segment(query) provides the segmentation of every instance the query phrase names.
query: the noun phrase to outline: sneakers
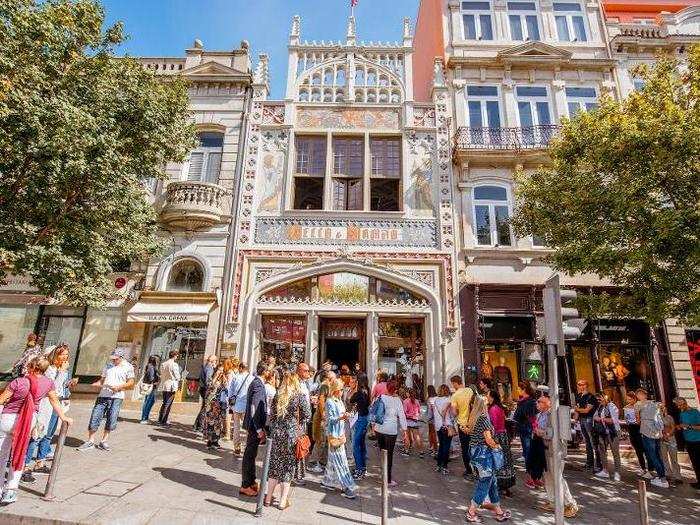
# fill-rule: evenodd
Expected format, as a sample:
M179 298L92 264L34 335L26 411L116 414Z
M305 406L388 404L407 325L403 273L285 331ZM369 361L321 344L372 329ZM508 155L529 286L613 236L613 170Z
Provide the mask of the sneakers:
M353 500L357 498L357 496L356 491L350 490L351 489L346 489L341 492L341 496L345 498Z
M4 505L8 505L17 501L17 494L15 490L8 490L3 493L1 500L0 498L0 504Z
M438 472L443 475L449 475L449 471L447 468L443 467L439 468Z
M669 488L669 484L667 480L665 478L655 477L649 482L653 485L662 488Z
M330 491L335 491L336 489L336 487L329 485L327 485L323 482L320 483L320 484L323 489Z
M85 451L93 450L95 448L95 444L91 441L86 441L75 450L82 452Z
M319 474L323 473L325 469L318 463L307 467L306 470L314 474Z
M358 481L362 479L366 476L366 471L364 470L356 470L353 474L353 478Z
M400 455L404 457L408 457L410 456L410 452L407 450L403 449L402 451L401 449Z
M650 480L654 478L654 476L648 471L646 470L642 472L643 473L639 476L645 479Z
M100 450L107 452L109 452L111 449L107 442L101 442L95 447L98 448Z
M149 420L141 420L139 423L139 424L144 425L149 424Z
M605 470L600 470L594 474L596 478L597 477L603 479L610 479L610 477L609 473Z
M621 481L621 477L619 473L615 472L614 475L614 481L618 482Z
M564 509L564 516L567 518L571 518L575 517L579 510L579 507L576 505L566 505Z

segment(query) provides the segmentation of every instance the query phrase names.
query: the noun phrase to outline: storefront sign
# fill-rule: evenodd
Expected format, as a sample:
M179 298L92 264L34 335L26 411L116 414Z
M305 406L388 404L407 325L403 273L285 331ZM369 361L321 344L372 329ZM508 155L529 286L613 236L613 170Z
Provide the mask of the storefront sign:
M207 316L180 314L144 314L139 316L138 322L194 322L201 321L206 322Z
M372 220L346 220L287 218L264 218L257 219L255 237L256 242L263 244L339 245L362 245L412 247L437 247L437 232L435 220L390 220L386 221Z

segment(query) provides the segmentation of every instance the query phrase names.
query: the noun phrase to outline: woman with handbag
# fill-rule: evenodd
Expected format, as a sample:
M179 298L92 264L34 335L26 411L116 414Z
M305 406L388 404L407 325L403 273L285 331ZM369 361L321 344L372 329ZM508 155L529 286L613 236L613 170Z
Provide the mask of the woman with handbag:
M437 466L436 471L445 475L449 474L448 467L451 446L453 437L457 435L457 430L454 424L454 415L451 404L451 393L449 387L445 384L441 384L438 390L437 395L434 399L434 423L437 430L438 447L437 458Z
M510 439L506 427L506 416L505 409L502 403L500 395L497 389L490 389L487 394L488 412L489 418L494 428L494 438L499 444L503 453L504 463L502 468L498 469L496 476L498 488L504 496L511 496L510 488L514 486L516 482L516 478L511 449Z
M51 405L61 421L72 424L72 419L65 416L54 387L54 381L44 375L49 366L49 361L41 356L29 362L27 375L11 381L0 397L0 403L3 407L0 417L0 489L2 496L0 503L5 505L15 502L17 498L17 491L22 473L28 444L30 437L42 433L35 427L40 401L47 396ZM9 472L5 472L9 459Z
M346 439L345 432L345 422L349 419L349 415L341 398L344 387L343 381L335 378L329 385L330 394L325 403L326 421L326 432L328 443L328 459L325 474L321 484L325 489L334 490L338 488L342 490L341 495L346 498L354 500L357 496L357 487L349 469L345 446Z
M489 418L484 399L477 395L472 409L474 415L470 417L474 422L470 435L470 451L471 465L478 477L470 504L465 515L466 522L478 523L482 521L477 512L488 497L490 503L489 508L493 510L495 520L499 522L507 521L511 517L511 513L501 508L496 474L499 469L503 467L503 453L500 445L495 439L493 426Z
M303 431L303 427L311 416L311 409L308 399L301 388L299 378L294 372L285 371L275 397L272 404L270 423L272 444L267 491L264 504L270 506L277 486L281 486L281 493L278 505L279 510L284 510L290 506L289 495L292 480L294 476L298 461L297 452L298 444L299 439L308 438Z
M224 432L225 426L226 416L228 409L228 396L227 379L221 364L216 369L207 387L205 394L205 413L202 422L203 430L203 436L206 441L208 449L217 450L221 448L219 441Z
M399 484L392 478L393 456L394 450L400 428L403 434L404 442L408 442L407 431L407 421L402 402L397 391L397 381L391 380L386 383L386 393L379 396L384 406L384 414L382 423L375 423L374 428L377 438L378 444L380 449L387 450L388 456L388 482L390 487L394 487Z
M157 386L160 381L159 364L159 358L155 355L151 355L148 360L143 376L138 387L140 395L144 396L143 400L141 418L140 424L148 424L150 413L155 402Z

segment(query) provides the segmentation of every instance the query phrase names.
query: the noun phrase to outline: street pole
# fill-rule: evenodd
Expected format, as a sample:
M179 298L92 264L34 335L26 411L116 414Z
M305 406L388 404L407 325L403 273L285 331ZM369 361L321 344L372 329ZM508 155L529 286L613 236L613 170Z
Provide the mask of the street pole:
M643 479L639 479L638 482L639 502L640 518L640 525L649 525L648 505L647 496L647 490L646 481Z
M549 393L551 401L550 418L553 431L551 446L552 472L554 495L555 525L564 525L564 501L562 480L563 472L562 449L559 409L560 404L558 390L559 388L557 358L557 349L556 345L547 345L547 352L549 375Z
M268 437L267 440L267 447L265 452L265 456L263 464L263 469L261 477L259 490L255 514L255 517L262 517L263 513L263 506L269 472L272 446L273 440Z
M60 464L61 456L65 441L69 425L65 422L62 422L61 425L57 444L54 453L52 464L42 499L49 501L53 500L55 498L54 493L54 488L57 472Z
M388 451L385 449L381 449L382 482L382 510L381 525L388 525L388 509L389 505L388 488Z

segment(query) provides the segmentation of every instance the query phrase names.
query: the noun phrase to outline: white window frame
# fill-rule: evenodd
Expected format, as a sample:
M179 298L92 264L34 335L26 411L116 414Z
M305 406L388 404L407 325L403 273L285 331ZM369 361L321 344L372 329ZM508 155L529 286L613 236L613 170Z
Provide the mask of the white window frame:
M471 194L472 202L472 217L473 233L475 246L482 247L502 247L511 248L515 246L515 237L511 225L508 225L510 244L506 245L501 245L498 241L498 229L495 208L506 206L508 213L508 219L513 218L513 200L510 186L499 182L481 181L473 186ZM487 206L489 210L490 244L480 244L478 237L477 214L476 210L477 206ZM490 186L506 189L506 200L480 199L476 200L476 190L481 187Z
M504 118L502 105L501 102L501 93L499 87L496 85L488 85L472 84L464 88L465 98L467 124L471 127L470 111L469 106L470 101L480 102L480 106L482 125L483 128L490 128L487 107L487 102L495 102L498 104L499 124L499 128L503 127ZM496 95L469 95L468 92L469 87L492 87L496 89Z
M209 183L218 184L221 174L221 165L223 158L223 143L225 139L225 135L223 132L215 131L200 131L198 135L202 133L213 133L221 135L222 141L222 147L210 147L199 145L190 152L184 171L184 181ZM190 179L190 170L193 154L201 154L203 155L202 164L198 179ZM219 165L216 174L216 180L207 180L207 174L212 155L214 155L219 153Z
M598 90L593 86L567 86L565 90L582 88L583 89L592 89L595 93L595 97L579 96L570 96L566 91L566 102L569 118L573 118L576 113L572 113L570 109L570 104L578 104L578 111L582 111L586 112L592 110L585 105L595 102L597 108L599 97Z
M463 1L460 0L460 19L462 27L462 36L463 40L483 40L492 41L496 39L494 19L492 0L472 0L477 2L484 3L489 5L489 9L462 9ZM476 37L475 39L467 38L466 27L464 20L464 15L469 15L474 16ZM491 28L491 38L487 39L483 38L483 34L481 24L481 15L488 15L489 17Z
M557 40L560 42L588 42L591 37L587 21L585 6L581 2L574 0L553 2L553 13L555 21L555 27L557 34ZM580 41L576 35L573 21L574 17L580 17L583 22L584 33L585 39ZM566 21L569 39L567 40L563 39L559 32L556 20L559 17L564 17ZM580 8L580 10L572 10L560 11L554 10L555 4L577 4Z
M510 9L507 10L508 22L508 32L512 41L542 41L542 23L541 14L537 0L513 0L506 3L531 3L535 6L533 11L523 9L511 11ZM523 35L523 39L515 39L512 31L511 20L511 16L518 17L521 29ZM527 16L534 16L536 17L538 34L536 38L529 34L529 29L527 23Z
M524 126L520 119L519 102L526 102L530 103L533 120L532 125L533 127L545 125L550 125L554 124L553 105L550 96L550 91L547 85L538 85L534 86L526 85L515 86L516 104L516 111L519 127L530 127L528 126ZM550 122L545 124L539 122L539 116L536 105L537 102L547 102ZM543 96L531 95L518 95L518 87L531 87L544 88L547 94Z

